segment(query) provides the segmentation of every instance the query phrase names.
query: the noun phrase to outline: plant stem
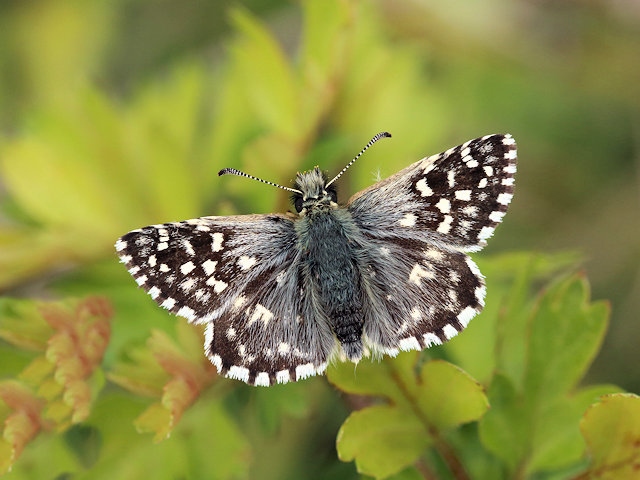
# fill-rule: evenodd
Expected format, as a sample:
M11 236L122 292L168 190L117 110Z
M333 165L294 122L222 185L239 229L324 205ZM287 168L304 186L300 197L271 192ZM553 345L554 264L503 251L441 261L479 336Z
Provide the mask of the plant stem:
M403 381L401 377L393 367L391 370L391 376L402 392L407 400L410 407L423 425L426 431L434 439L434 447L440 456L447 465L455 480L471 480L462 463L456 454L455 450L443 439L438 430L433 427L424 415L414 397Z

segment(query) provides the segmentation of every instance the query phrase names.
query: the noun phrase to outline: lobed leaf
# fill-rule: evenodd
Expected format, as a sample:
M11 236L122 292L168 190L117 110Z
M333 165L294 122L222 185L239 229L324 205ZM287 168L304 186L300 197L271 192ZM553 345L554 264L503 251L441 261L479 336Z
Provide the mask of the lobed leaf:
M632 394L610 394L602 397L600 401L589 408L580 422L580 428L587 444L592 463L589 468L590 478L618 480L627 480L637 479L640 471L640 397Z
M358 470L362 473L381 478L394 474L414 463L432 443L442 442L442 433L448 429L479 419L487 411L488 403L482 387L458 367L443 361L430 361L423 365L417 365L418 352L405 352L394 358L385 358L379 365L364 361L359 364L355 372L342 365L332 366L327 373L330 381L345 391L354 394L380 397L391 403L386 405L375 405L352 413L343 425L337 439L338 452L342 460L355 460Z
M410 413L396 406L386 405L378 405L352 413L342 426L337 437L338 454L341 460L346 461L355 460L357 468L360 473L378 478L383 478L396 473L415 462L426 448L432 441L422 424Z
M619 390L615 387L606 385L591 387L576 391L575 387L593 359L602 341L608 320L609 308L604 302L590 303L587 282L581 275L573 275L558 282L543 293L526 324L511 331L504 339L506 343L517 334L524 334L524 355L518 355L523 359L522 378L517 377L515 369L495 376L488 392L492 408L480 423L480 437L485 447L504 462L511 472L520 471L530 474L562 468L578 462L584 454L584 446L576 425L583 411L602 394Z

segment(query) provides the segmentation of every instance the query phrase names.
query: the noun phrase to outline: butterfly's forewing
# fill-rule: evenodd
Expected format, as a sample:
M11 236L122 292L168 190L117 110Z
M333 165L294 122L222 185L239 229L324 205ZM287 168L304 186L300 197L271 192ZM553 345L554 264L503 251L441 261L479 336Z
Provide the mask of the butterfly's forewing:
M419 349L442 342L458 333L483 308L485 291L483 277L471 259L463 252L480 250L502 219L513 195L514 176L516 169L516 145L510 135L491 135L470 141L441 154L426 158L357 194L349 201L348 207L368 246L370 267L365 284L370 305L374 305L367 314L365 333L372 349L392 353L398 350Z
M358 225L372 238L410 238L454 246L464 251L476 251L482 248L504 216L513 195L516 166L516 143L510 135L490 135L469 141L440 154L422 159L388 178L356 194L349 200L348 207Z
M323 371L329 354L336 341L323 322L312 321L310 297L299 280L299 258L293 221L284 215L248 215L227 217L206 217L180 222L149 226L124 235L115 245L121 259L138 283L160 306L195 323L206 323L205 352L221 373L256 385L267 385L277 382L294 381Z

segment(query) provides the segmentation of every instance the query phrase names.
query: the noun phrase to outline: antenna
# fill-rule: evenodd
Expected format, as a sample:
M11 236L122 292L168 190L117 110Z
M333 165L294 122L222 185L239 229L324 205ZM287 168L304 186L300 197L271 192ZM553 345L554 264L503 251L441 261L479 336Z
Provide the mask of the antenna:
M332 184L335 181L360 157L366 150L379 140L384 137L391 137L391 134L387 132L380 132L371 139L366 145L347 165L331 180L326 184L325 188Z
M279 185L273 182L264 180L259 178L245 173L236 169L232 168L224 168L218 172L219 177L226 174L231 174L244 177L264 183L273 186L295 193L301 194L304 193L299 190Z

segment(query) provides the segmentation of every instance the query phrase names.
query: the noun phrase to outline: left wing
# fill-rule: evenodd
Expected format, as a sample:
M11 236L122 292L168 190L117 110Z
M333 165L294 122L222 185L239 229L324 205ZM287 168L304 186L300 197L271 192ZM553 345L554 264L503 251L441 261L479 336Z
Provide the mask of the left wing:
M205 352L221 374L256 385L267 385L292 381L323 372L336 343L327 322L314 313L308 288L300 283L300 259L293 219L284 215L247 215L223 217L206 217L180 222L154 225L129 232L116 242L116 250L138 284L161 306L193 323L206 323Z

